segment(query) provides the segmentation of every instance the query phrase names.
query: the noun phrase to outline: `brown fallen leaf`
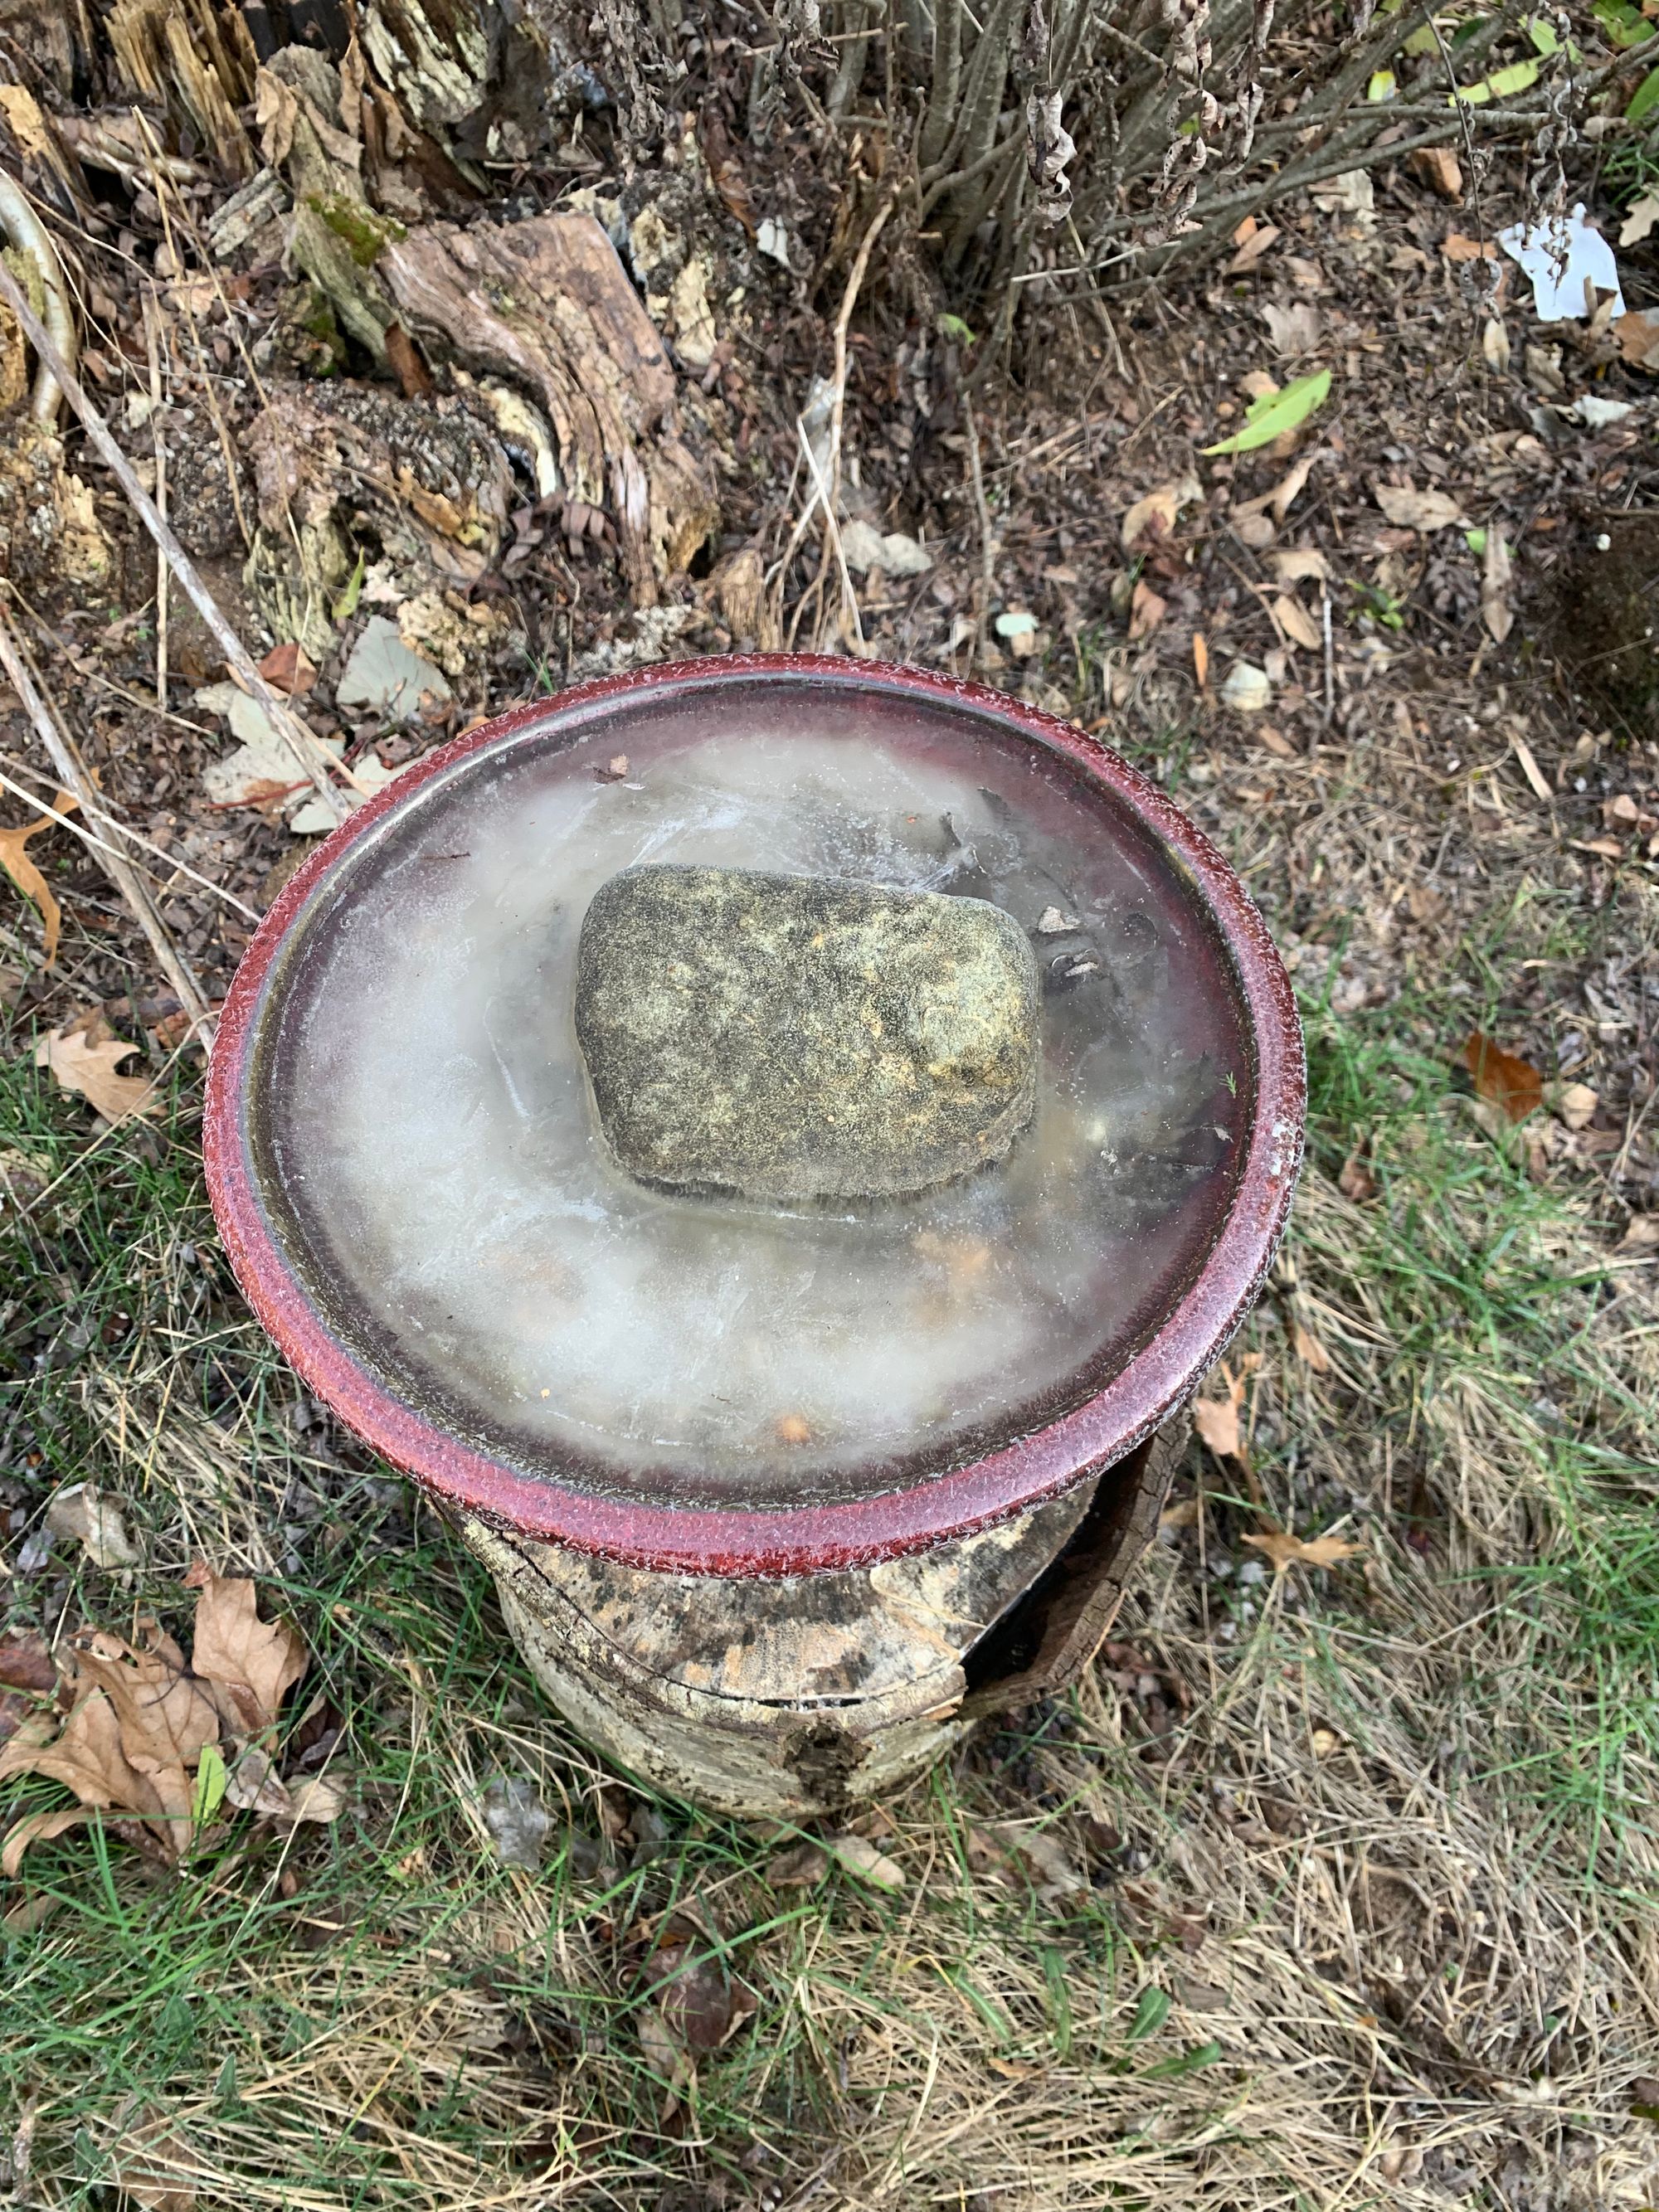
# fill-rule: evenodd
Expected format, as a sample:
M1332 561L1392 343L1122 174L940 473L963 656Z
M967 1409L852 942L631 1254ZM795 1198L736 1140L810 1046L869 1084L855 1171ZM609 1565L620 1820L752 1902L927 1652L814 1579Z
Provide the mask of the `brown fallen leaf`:
M1573 839L1567 841L1571 848L1589 853L1598 857L1613 861L1623 860L1625 849L1622 841L1612 836L1601 836L1587 840Z
M1332 1364L1329 1354L1317 1336L1298 1321L1292 1325L1292 1341L1296 1353L1316 1374L1329 1373Z
M1274 1529L1263 1534L1245 1535L1242 1541L1266 1553L1277 1576L1284 1573L1292 1563L1328 1568L1346 1559L1363 1555L1364 1547L1332 1534L1305 1541L1287 1532Z
M1496 248L1491 242L1475 240L1455 231L1449 233L1442 246L1442 251L1446 258L1455 263L1483 258L1492 259L1496 258Z
M1142 578L1136 581L1132 596L1128 635L1130 641L1137 641L1152 633L1162 621L1167 611L1167 602Z
M1174 532L1181 509L1201 497L1201 489L1194 477L1189 476L1162 483L1130 507L1121 520L1121 540L1125 551L1131 554L1168 539Z
M991 1839L1009 1862L1019 1869L1030 1881L1040 1903L1051 1907L1070 1896L1089 1890L1090 1884L1058 1838L1049 1832L1009 1823L983 1824Z
M10 1689L45 1693L55 1689L58 1668L43 1637L34 1632L21 1632L0 1638L0 1685Z
M122 2196L147 2212L192 2212L197 2201L193 2154L159 2117L135 2126L125 2111L118 2118L116 2136L111 2150L111 2179Z
M902 1868L865 1838L848 1833L824 1839L823 1847L831 1858L845 1870L875 1887L894 1894L907 1887L908 1878Z
M1550 1099L1553 1109L1569 1131L1581 1130L1589 1125L1600 1102L1598 1092L1583 1083L1573 1082L1561 1085Z
M1478 1097L1493 1105L1511 1122L1519 1123L1540 1107L1543 1095L1542 1078L1536 1067L1524 1059L1508 1054L1477 1030L1468 1037L1463 1053Z
M1237 251L1224 274L1240 275L1253 267L1281 234L1273 224L1257 224L1254 218L1246 216L1232 234Z
M1509 545L1502 530L1495 523L1488 526L1484 552L1481 601L1482 617L1495 642L1503 645L1512 629L1515 617L1510 593L1512 567Z
M1407 158L1407 169L1420 182L1449 202L1461 200L1463 186L1462 171L1455 152L1448 145L1416 148Z
M1227 1399L1199 1398L1192 1401L1192 1417L1194 1428L1203 1443L1218 1458L1243 1459L1239 1415L1247 1387L1243 1376L1234 1377L1224 1366L1220 1371L1228 1394Z
M1288 587L1304 580L1328 581L1331 574L1329 564L1324 554L1316 548L1303 547L1275 550L1268 557L1281 586Z
M228 1771L223 1801L237 1809L247 1810L289 1825L304 1822L327 1824L338 1818L349 1799L350 1777L338 1771L284 1783L270 1757L257 1746L249 1746Z
M33 1816L11 1826L0 1855L0 1872L15 1876L27 1846L103 1811L134 1825L127 1832L160 1859L179 1859L216 1803L201 1762L210 1747L222 1760L222 1715L234 1715L227 1763L240 1778L234 1796L221 1768L226 1797L290 1820L331 1820L345 1802L345 1778L328 1772L277 1785L286 1803L262 1802L268 1771L242 1770L241 1716L252 1703L261 1713L271 1711L304 1655L291 1631L260 1622L234 1583L215 1595L221 1616L189 1667L178 1644L153 1620L140 1621L129 1638L90 1628L70 1638L60 1652L67 1715L41 1713L24 1722L0 1751L0 1777L36 1773L64 1783L78 1805ZM207 1672L210 1660L236 1664L239 1673L228 1682Z
M828 1854L816 1842L805 1841L775 1856L768 1864L765 1877L770 1887L814 1887L827 1875L830 1863Z
M1267 325L1274 354L1285 358L1297 358L1312 352L1319 343L1322 323L1321 311L1310 301L1298 300L1287 306L1274 301L1264 302L1256 311Z
M1659 1249L1659 1213L1632 1214L1621 1240L1620 1249L1627 1251Z
M1643 309L1630 309L1613 325L1622 358L1628 366L1659 375L1659 307Z
M1376 1195L1378 1186L1357 1151L1349 1155L1339 1173L1338 1186L1342 1194L1356 1204L1363 1204Z
M72 794L60 790L55 797L52 811L19 828L0 830L0 863L17 889L35 905L41 916L43 930L43 967L50 969L54 963L61 930L61 909L40 872L24 849L29 840L60 822L64 816L78 807L78 799Z
M273 1727L285 1693L303 1676L310 1658L304 1639L290 1623L261 1621L258 1613L256 1585L250 1578L219 1577L198 1559L185 1577L185 1586L199 1590L192 1642L192 1670L211 1684L222 1716L240 1735L255 1735Z
M1419 492L1410 488L1378 483L1372 488L1376 501L1391 524L1427 534L1464 522L1461 505L1447 494L1432 489Z
M1206 640L1203 630L1194 630L1192 643L1192 651L1195 678L1200 691L1207 690L1210 656Z
M1307 650L1318 650L1322 644L1322 631L1309 612L1294 595L1285 592L1272 604L1272 613L1288 641Z
M112 1122L149 1109L157 1087L152 1078L118 1074L118 1066L140 1048L112 1034L100 1011L94 1007L36 1041L34 1065L49 1068L63 1089L84 1096L94 1109Z
M53 1535L78 1540L93 1565L103 1569L132 1568L141 1564L142 1555L128 1533L118 1505L90 1483L81 1483L57 1492L48 1505L45 1517L46 1528Z
M289 641L276 645L258 664L258 669L271 688L287 696L299 696L311 690L317 681L318 670L301 646Z
M677 2047L695 2055L720 2049L758 2008L757 1996L730 1972L720 1950L718 1932L691 1911L678 1911L668 1917L639 1970L639 1984L651 1993L661 2024Z

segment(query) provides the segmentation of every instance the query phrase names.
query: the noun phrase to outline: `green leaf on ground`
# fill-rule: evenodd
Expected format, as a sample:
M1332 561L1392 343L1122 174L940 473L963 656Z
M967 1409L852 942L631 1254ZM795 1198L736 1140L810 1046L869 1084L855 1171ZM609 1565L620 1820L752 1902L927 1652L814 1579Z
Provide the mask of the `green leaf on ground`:
M1254 450L1298 427L1324 402L1331 388L1332 377L1329 370L1321 370L1291 382L1279 392L1255 401L1248 410L1244 427L1229 438L1202 451L1210 457Z
M1592 14L1613 46L1622 50L1634 47L1659 34L1655 25L1645 19L1639 9L1631 3L1631 0L1593 0Z
M1171 2001L1167 1992L1157 1985L1148 1985L1140 1994L1134 2015L1127 2032L1127 2041L1133 2042L1142 2040L1155 2033L1163 2025L1170 2012Z
M1455 106L1459 101L1475 106L1510 97L1527 89L1536 82L1540 73L1540 61L1528 58L1509 65L1474 85L1460 88L1447 95L1447 105Z

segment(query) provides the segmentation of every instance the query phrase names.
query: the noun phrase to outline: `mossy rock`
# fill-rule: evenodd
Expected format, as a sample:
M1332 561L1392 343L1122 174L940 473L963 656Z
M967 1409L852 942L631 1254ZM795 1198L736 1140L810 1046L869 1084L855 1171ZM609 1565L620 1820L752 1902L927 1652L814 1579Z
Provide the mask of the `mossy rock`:
M848 881L665 864L627 870L600 887L584 919L578 953L575 1023L605 1135L622 1165L643 1181L776 1201L890 1196L943 1183L1003 1158L1034 1111L1040 992L1034 953L1018 922L988 902Z

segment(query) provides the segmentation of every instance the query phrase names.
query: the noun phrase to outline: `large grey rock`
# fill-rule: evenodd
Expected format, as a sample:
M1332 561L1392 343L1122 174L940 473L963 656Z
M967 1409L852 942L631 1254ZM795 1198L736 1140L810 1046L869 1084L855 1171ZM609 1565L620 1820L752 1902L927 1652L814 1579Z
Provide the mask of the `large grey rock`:
M585 916L579 947L574 1020L605 1137L625 1169L648 1181L775 1200L875 1196L923 1190L1003 1157L1033 1112L1040 991L1033 951L1018 923L988 902L852 882L666 864L626 870L599 888Z

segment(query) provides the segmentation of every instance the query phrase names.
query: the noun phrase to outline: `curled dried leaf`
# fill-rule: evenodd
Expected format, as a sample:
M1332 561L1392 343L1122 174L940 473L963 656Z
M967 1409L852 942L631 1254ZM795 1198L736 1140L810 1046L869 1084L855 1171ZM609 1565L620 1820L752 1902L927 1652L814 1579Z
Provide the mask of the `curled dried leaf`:
M1264 1534L1245 1535L1242 1541L1264 1553L1271 1562L1276 1575L1283 1573L1293 1564L1327 1568L1349 1558L1363 1556L1364 1547L1332 1534L1306 1540L1284 1531L1271 1530Z

